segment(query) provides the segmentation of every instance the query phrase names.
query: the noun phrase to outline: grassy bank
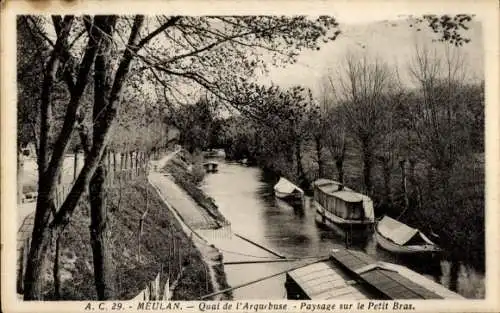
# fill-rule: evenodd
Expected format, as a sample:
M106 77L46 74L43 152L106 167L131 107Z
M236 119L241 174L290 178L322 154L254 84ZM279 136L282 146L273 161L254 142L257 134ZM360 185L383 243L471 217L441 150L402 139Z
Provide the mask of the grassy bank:
M202 181L205 174L202 164L204 160L202 154L192 155L184 151L173 158L172 158L165 167L164 170L171 174L177 184L183 188L196 202L201 208L206 210L209 214L220 226L229 225L229 221L221 214L213 199L208 196L198 188L198 184ZM218 253L211 260L212 268L214 272L216 284L218 285L218 289L225 289L230 287L227 281L222 262L222 254ZM222 300L228 300L232 299L232 292L227 292L222 295ZM207 255L213 255L213 251L208 251Z
M175 182L183 188L197 203L209 213L209 215L221 225L225 225L229 223L219 210L213 199L209 197L202 191L198 187L199 182L201 182L205 174L205 171L202 165L203 159L200 155L192 156L187 153L184 153L175 157L163 168L174 177Z
M163 286L168 276L171 283L177 280L177 286L173 294L173 299L192 300L213 291L213 286L204 269L206 266L200 253L186 235L173 215L165 206L152 186L151 187L144 176L127 182L121 189L117 184L108 192L108 225L111 236L110 244L115 271L116 299L124 300L134 298L161 270L161 285ZM93 280L93 268L89 229L90 221L88 208L80 208L75 213L72 221L65 230L61 243L61 258L62 298L69 300L95 300L96 296ZM46 271L46 296L53 299L52 267ZM146 209L146 197L148 205L148 211L144 219L140 251L141 257L138 261L138 240L140 219ZM54 259L53 251L50 256L51 265Z

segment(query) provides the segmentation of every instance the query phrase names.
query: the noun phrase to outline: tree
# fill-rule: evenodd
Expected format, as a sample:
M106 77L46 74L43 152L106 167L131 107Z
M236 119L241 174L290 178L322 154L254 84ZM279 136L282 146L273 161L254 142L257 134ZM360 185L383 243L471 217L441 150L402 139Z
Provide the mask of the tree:
M470 38L462 37L461 31L469 29L468 23L472 21L474 14L464 14L450 15L446 14L442 15L428 14L416 18L415 21L417 24L426 23L438 36L438 41L445 42L457 46L457 47L470 42Z
M431 51L426 47L416 47L414 58L409 66L409 70L415 82L419 88L418 93L411 95L407 101L406 123L409 130L414 136L415 144L413 148L413 152L428 163L427 170L427 184L426 193L432 203L438 200L443 201L442 207L450 207L453 195L450 189L449 183L453 168L459 157L470 152L472 144L470 136L472 132L469 105L471 94L463 83L466 79L466 70L463 58L457 48L445 46L444 55L438 55L436 50Z
M23 192L22 180L22 176L24 169L24 156L22 153L22 148L30 144L38 145L38 135L37 128L39 124L38 117L38 112L34 103L39 97L41 86L36 77L41 74L45 57L46 47L42 39L32 33L27 20L19 18L16 21L18 32L22 34L25 40L17 42L17 80L18 95L17 100L17 123L18 127L17 150L18 157L17 161L18 201L20 204Z
M211 139L212 129L216 115L216 110L215 103L208 100L207 96L202 96L196 103L189 105L183 105L171 109L166 121L176 126L180 131L180 142L191 154L197 149L204 149L208 148Z
M357 59L352 55L347 57L345 69L338 74L338 78L331 81L336 83L335 90L336 96L340 99L347 128L351 134L359 144L363 161L363 175L364 189L370 196L373 191L372 179L371 178L376 145L381 136L382 131L385 126L385 114L384 105L387 101L389 92L394 81L394 74L387 65L378 60L371 62L366 56Z
M54 236L59 234L69 221L82 194L90 184L96 196L92 201L92 231L95 272L106 274L106 220L103 183L106 173L102 159L113 132L113 127L121 105L121 94L134 75L146 71L169 91L177 89L176 83L193 82L226 99L222 82L237 76L250 77L258 64L263 65L262 53L273 56L276 61L294 62L301 49L318 49L321 39L334 40L338 33L333 31L338 24L331 17L320 17L314 20L302 16L294 17L245 16L239 17L198 17L160 16L147 19L139 15L131 17L105 16L90 16L76 17L68 15L63 17L52 15L52 22L56 35L55 43L44 33L43 29L38 29L38 34L49 43L52 49L43 71L44 75L40 101L40 138L38 159L39 173L39 197L37 202L32 240L25 281L25 300L42 299L42 278L46 254ZM61 172L63 159L73 134L81 121L81 100L87 86L92 68L94 68L94 82L93 129L92 140L86 143L86 156L84 165L68 196L57 212L54 203L54 194L57 178ZM65 80L70 97L65 106L65 112L61 129L55 136L54 145L48 145L53 123L51 96L57 72ZM107 275L95 279L100 300L113 296ZM120 41L127 34L129 39ZM55 217L50 220L52 211Z

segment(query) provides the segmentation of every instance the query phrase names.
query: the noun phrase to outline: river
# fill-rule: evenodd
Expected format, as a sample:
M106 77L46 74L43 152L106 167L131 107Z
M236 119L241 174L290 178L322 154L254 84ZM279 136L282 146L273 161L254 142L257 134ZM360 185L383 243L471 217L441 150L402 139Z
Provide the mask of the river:
M201 187L205 193L214 199L223 215L230 221L233 232L242 234L260 244L286 256L298 256L302 257L327 255L334 245L345 243L333 231L319 227L315 222L314 212L310 207L308 198L304 210L297 210L276 199L273 194L273 186L278 178L256 167L249 167L235 163L219 160L219 172L206 176ZM369 238L366 242L353 247L364 251L380 260L405 265L467 298L484 298L485 287L484 274L463 263L453 265L447 260L438 261L433 264L409 263L394 256L378 247L373 238ZM229 285L235 286L297 266L297 262L291 263L271 263L224 265ZM233 299L283 299L285 295L284 283L285 275L281 275L233 291ZM240 259L245 259L245 255L256 255L256 248L244 243L233 246L233 252L223 253L224 261L230 259L236 249L241 254ZM302 264L308 261L301 261Z

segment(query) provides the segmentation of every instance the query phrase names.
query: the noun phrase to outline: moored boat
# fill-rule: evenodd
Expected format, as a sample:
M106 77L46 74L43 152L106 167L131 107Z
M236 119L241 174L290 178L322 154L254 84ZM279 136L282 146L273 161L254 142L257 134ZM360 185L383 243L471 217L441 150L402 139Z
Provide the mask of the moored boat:
M299 204L303 204L304 198L304 191L286 179L282 177L274 187L274 192L276 197L283 200L295 205Z
M204 169L205 167L206 172L217 172L218 170L218 163L213 161L208 161L203 164Z
M373 224L375 219L372 200L367 196L360 193L356 192L340 183L329 179L318 179L313 184L314 195L312 204L316 211L316 221L336 230L340 235L346 235L348 232L353 238L360 237L365 237Z
M375 232L375 236L377 244L384 249L397 254L433 254L441 252L441 248L436 244L423 233L419 229L413 228L399 221L388 216L384 216L381 220L376 223Z
M336 247L332 252L328 260L324 260L288 271L286 275L285 287L288 300L337 300L341 299L352 300L364 300L368 299L379 300L428 299L465 299L460 295L447 289L441 285L415 272L404 266L385 262L379 262L363 252Z

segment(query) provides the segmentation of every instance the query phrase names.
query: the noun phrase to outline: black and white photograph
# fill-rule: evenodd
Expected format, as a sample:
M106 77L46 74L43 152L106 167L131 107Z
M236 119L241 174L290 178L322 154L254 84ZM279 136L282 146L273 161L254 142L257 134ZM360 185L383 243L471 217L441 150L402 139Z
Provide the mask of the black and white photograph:
M14 304L80 302L79 311L106 311L150 310L221 311L223 300L233 303L224 311L255 312L296 312L376 310L418 311L415 300L450 300L454 310L466 310L468 303L495 299L491 280L497 279L498 238L497 190L498 170L498 62L498 36L498 4L493 1L458 1L420 10L417 3L400 5L386 1L336 4L332 1L312 1L311 7L280 9L286 1L251 6L234 1L184 2L195 8L184 12L181 4L136 2L130 10L104 1L89 1L94 10L61 5L59 9L20 6L6 13L1 33L9 31L12 40L2 43L2 91L12 87L2 101L2 300L5 312L17 312Z

